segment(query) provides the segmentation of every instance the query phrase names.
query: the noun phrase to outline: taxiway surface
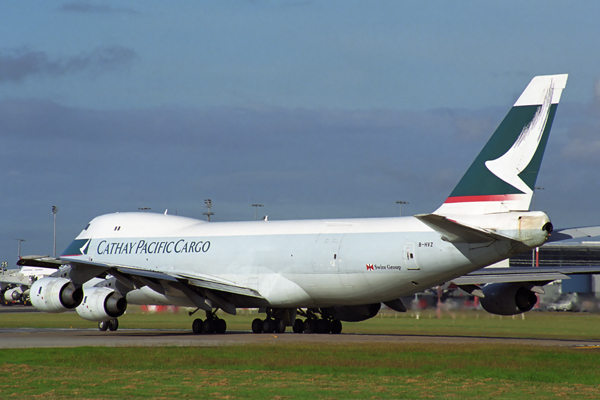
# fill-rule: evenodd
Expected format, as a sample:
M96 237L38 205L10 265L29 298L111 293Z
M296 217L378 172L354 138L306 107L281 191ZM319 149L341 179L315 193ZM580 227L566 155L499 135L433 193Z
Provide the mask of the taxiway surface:
M250 332L233 331L223 334L197 335L185 330L137 329L124 329L113 332L102 332L96 329L54 329L20 328L0 329L0 348L19 348L101 346L117 347L124 346L216 346L241 344L276 343L280 344L291 343L372 343L377 342L410 343L438 343L457 344L492 343L546 346L600 346L600 340L570 340L518 338L439 336L395 335L359 334L296 334L292 333L274 334L254 334Z

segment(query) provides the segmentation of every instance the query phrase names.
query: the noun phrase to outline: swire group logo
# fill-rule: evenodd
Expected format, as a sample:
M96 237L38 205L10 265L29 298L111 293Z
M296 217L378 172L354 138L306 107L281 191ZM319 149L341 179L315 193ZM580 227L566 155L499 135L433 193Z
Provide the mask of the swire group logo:
M399 271L401 270L401 266L397 265L384 265L370 264L366 264L366 269L367 271L386 270L394 270Z

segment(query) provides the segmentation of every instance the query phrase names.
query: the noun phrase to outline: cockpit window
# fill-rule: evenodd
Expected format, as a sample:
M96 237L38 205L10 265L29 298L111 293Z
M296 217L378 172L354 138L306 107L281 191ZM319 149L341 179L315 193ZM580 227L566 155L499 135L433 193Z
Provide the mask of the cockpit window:
M85 231L89 228L91 224L88 223L86 227L84 228L84 232Z

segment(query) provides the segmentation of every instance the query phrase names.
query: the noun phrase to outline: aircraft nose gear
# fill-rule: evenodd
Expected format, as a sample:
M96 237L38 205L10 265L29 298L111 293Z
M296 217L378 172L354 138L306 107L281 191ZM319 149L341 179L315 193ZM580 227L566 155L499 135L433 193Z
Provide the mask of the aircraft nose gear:
M212 334L210 333L225 334L227 327L226 321L220 318L216 314L217 310L209 312L210 311L206 311L206 319L203 321L202 319L198 318L194 320L192 325L192 329L195 334Z

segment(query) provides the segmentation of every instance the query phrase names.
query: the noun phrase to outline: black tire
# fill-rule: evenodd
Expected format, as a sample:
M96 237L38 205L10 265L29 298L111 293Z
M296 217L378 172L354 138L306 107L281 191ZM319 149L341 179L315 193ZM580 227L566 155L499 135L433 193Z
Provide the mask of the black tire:
M304 331L304 321L303 321L299 318L295 320L293 327L293 332L296 333L303 333Z
M118 319L114 318L116 319L111 319L109 322L109 330L112 331L117 331L119 325L118 320Z
M333 320L331 323L330 328L331 326L331 333L334 334L340 334L342 330L342 325L341 321L337 320Z
M262 333L263 331L263 321L259 318L257 318L252 321L252 329L253 333Z
M322 319L319 319L317 322L317 332L321 334L328 334L330 331L330 323L326 320Z
M196 334L202 334L204 330L204 325L203 327L204 321L201 319L196 319L193 321L192 328L193 332Z
M307 319L304 323L304 333L316 333L317 331L317 322L313 319Z
M284 321L282 319L278 318L277 317L274 321L274 331L277 333L284 333L286 329L286 325Z
M269 319L264 320L263 325L263 331L266 333L273 333L275 330L275 322L273 319L267 318Z
M219 334L223 334L225 333L227 329L227 325L225 320L221 319L217 319L215 322L215 332Z
M100 331L107 331L109 327L110 323L110 321L101 321L98 323L98 327Z
M215 324L214 320L208 320L208 319L204 321L203 326L203 332L206 334L211 334L215 332Z

